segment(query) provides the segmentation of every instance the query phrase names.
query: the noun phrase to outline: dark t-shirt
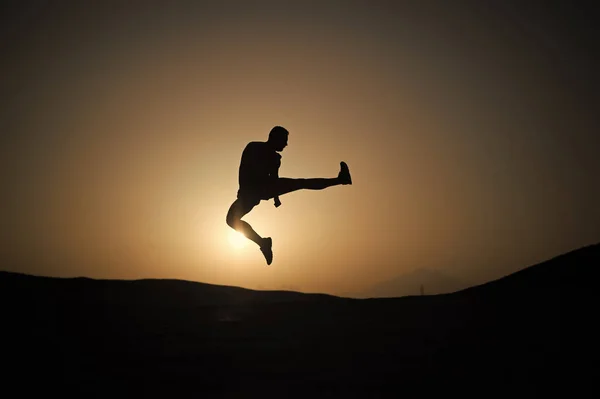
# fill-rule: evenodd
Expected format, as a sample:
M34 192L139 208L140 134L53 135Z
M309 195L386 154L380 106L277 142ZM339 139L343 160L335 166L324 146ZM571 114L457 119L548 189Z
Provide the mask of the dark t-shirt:
M268 146L266 142L250 142L245 148L242 154L239 170L239 185L241 191L255 191L260 190L264 187L268 186L271 180L270 176L277 171L281 164L281 155Z

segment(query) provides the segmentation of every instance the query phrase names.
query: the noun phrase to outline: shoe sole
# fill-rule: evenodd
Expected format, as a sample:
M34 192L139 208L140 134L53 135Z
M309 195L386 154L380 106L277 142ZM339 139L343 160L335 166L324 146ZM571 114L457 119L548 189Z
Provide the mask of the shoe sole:
M352 179L350 174L348 165L344 162L342 160L341 165L342 170L348 177L348 184L352 185Z

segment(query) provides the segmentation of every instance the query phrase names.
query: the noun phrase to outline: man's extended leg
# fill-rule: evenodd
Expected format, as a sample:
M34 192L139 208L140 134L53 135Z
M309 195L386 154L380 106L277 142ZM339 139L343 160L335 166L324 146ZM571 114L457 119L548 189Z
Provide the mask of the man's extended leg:
M337 178L301 178L297 179L291 178L279 178L276 184L275 191L276 195L283 195L300 189L317 190L321 190L332 186L352 184L352 182L348 168L345 162L340 162L340 171Z
M257 244L263 253L267 261L267 264L271 264L272 260L272 240L270 237L264 238L257 234L249 224L241 219L241 218L252 210L256 204L250 201L245 201L239 198L233 202L228 211L226 221L229 226L242 234Z

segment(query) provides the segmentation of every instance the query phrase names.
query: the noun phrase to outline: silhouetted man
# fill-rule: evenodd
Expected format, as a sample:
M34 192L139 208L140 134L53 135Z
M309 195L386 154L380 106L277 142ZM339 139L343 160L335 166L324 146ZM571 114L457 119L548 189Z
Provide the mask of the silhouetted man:
M276 126L269 131L268 142L250 142L245 148L242 154L239 170L239 188L236 199L229 208L226 219L227 225L240 232L258 245L269 266L272 261L272 239L268 237L264 238L258 235L249 224L241 219L263 200L268 200L273 198L275 207L279 207L281 203L278 196L301 189L318 190L337 185L345 185L352 184L351 176L348 167L345 162L340 162L340 170L336 178L320 178L296 179L279 177L278 173L281 162L280 152L287 146L289 133L286 129L280 126Z

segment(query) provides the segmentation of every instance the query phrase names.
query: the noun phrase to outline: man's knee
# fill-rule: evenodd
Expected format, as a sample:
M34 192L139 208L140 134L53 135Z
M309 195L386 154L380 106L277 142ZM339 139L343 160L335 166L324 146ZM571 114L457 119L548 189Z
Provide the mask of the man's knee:
M240 220L240 219L236 214L233 209L230 209L227 214L226 218L226 222L228 226L235 229L236 226Z
M236 229L240 222L242 217L252 210L260 201L260 199L250 198L248 199L239 199L234 202L229 209L226 218L226 224L235 229Z

